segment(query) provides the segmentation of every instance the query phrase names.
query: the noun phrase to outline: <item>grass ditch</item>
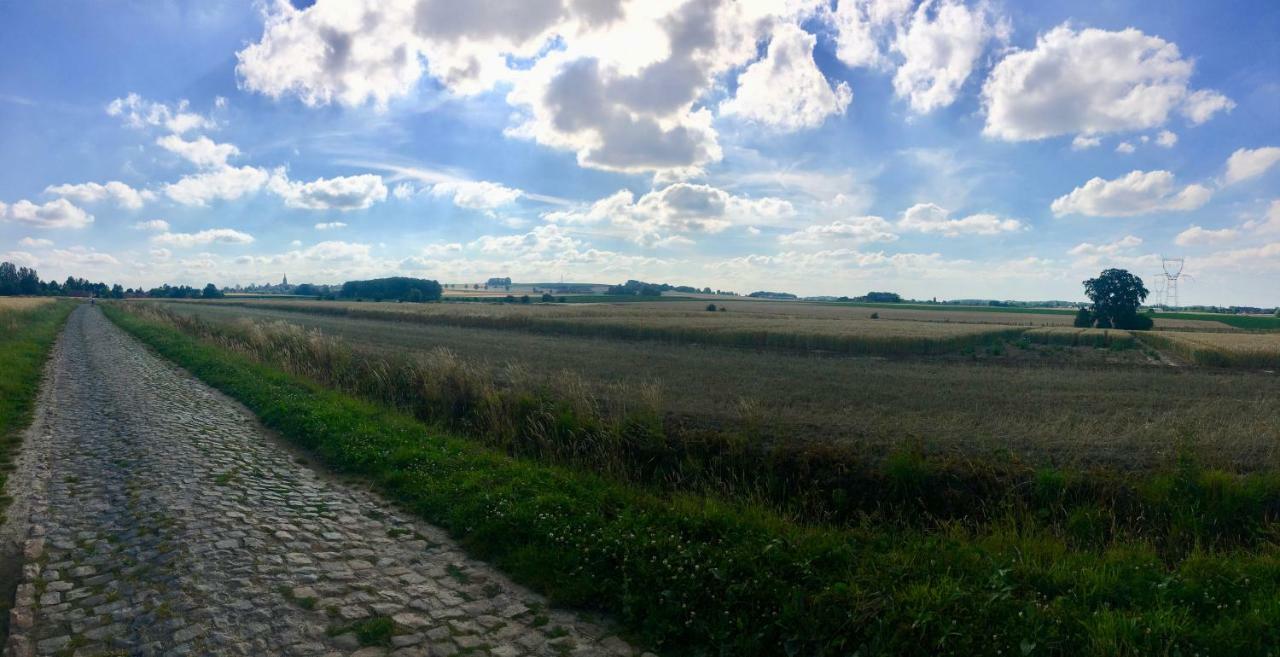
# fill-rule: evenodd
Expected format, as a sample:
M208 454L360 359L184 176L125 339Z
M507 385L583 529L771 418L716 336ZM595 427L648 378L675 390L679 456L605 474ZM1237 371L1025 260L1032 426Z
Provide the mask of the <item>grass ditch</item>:
M365 477L388 496L458 537L468 549L560 603L609 611L644 645L673 655L1110 655L1137 654L1264 655L1280 644L1280 552L1271 540L1244 547L1192 540L1187 549L1174 553L1117 529L1117 519L1106 506L1070 507L1071 474L1038 471L1031 493L1045 499L1045 509L1070 508L1065 534L1035 513L1008 511L979 524L944 523L928 528L902 527L870 516L844 527L803 525L755 506L701 495L659 494L592 472L515 458L433 429L406 414L343 394L155 320L107 308L115 323L205 381L245 403L269 426L311 451L332 469ZM1143 494L1167 500L1169 512L1187 519L1169 526L1194 538L1197 524L1250 517L1244 492L1267 486L1203 471L1186 462L1179 470L1145 481ZM889 469L906 496L929 485L928 466L904 456Z

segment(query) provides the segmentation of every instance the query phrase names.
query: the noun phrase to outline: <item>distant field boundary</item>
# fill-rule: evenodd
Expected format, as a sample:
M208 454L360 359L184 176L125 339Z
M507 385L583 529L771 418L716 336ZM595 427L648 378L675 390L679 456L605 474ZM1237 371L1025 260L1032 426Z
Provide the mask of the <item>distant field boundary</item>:
M314 452L334 470L364 477L390 498L455 534L467 548L560 603L604 609L624 624L641 643L670 655L812 655L818 657L855 654L970 655L1262 654L1280 641L1280 566L1271 550L1218 549L1200 541L1201 531L1267 532L1251 512L1271 507L1275 477L1233 477L1188 466L1146 482L1142 496L1166 513L1172 539L1184 548L1162 553L1146 538L1113 541L1107 536L1117 525L1104 507L1078 506L1064 496L1070 480L1056 472L1040 472L1027 492L1068 513L1058 538L1033 515L1011 514L992 525L932 532L866 522L853 529L803 527L758 509L694 495L659 496L581 471L512 459L436 430L393 410L349 397L161 324L108 306L108 316L131 334L212 385L245 403L266 425ZM914 460L891 463L885 494L909 494L925 473Z

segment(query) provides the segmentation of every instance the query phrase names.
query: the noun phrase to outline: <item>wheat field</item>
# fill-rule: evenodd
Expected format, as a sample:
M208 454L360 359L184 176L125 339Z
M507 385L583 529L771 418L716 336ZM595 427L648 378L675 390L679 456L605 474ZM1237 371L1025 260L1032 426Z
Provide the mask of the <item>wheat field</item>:
M46 304L54 302L54 299L49 297L0 297L0 312L7 311L25 311Z
M1270 368L1280 367L1280 333L1208 333L1179 332L1175 333L1146 333L1142 335L1142 340L1158 348L1168 350L1196 364L1216 366Z

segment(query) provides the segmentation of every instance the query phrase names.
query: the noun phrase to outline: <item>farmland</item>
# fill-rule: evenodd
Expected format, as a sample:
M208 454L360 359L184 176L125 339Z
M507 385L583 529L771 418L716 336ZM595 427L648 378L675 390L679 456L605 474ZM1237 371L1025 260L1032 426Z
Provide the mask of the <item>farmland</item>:
M537 382L550 381L568 372L598 392L616 385L650 386L672 418L693 428L747 425L767 440L853 444L881 456L902 445L920 443L927 453L970 456L1008 450L1024 461L1054 465L1110 463L1146 467L1172 458L1175 448L1193 449L1210 463L1239 469L1277 462L1268 441L1259 440L1258 386L1275 390L1274 376L1197 369L1170 371L1136 349L1019 348L1020 340L1010 340L997 356L994 348L962 349L928 359L831 358L675 344L635 346L627 341L586 336L570 338L530 331L367 319L362 315L330 315L268 307L203 304L165 304L176 311L227 324L243 318L260 322L284 321L340 339L355 348L381 356L409 352L424 356L441 347L495 376L513 368ZM907 322L857 320L857 324L892 330ZM529 313L525 307L488 306L476 311ZM1086 374L1106 370L1107 376L1061 376L1063 365ZM1095 409L1053 403L1060 398L1094 402ZM1194 441L1208 427L1216 427L1213 441ZM955 326L920 321L925 330ZM703 312L694 318L716 320L721 316ZM605 311L596 307L588 317L602 317ZM1082 329L1064 328L1059 330L1075 336ZM1035 346L1038 328L1027 334ZM1108 332L1124 341L1128 332ZM1131 421L1134 413L1151 420ZM402 308L384 303L372 308Z
M1255 582L1278 578L1268 540L1280 491L1277 415L1280 385L1275 375L1255 367L1209 367L1123 331L1070 328L1055 317L1012 313L1014 324L992 323L993 313L897 315L864 308L744 301L712 313L688 303L560 306L254 302L128 304L113 317L182 358L199 359L184 340L207 344L210 376L221 378L226 358L246 358L405 414L534 468L551 466L631 487L648 502L597 490L592 496L651 509L643 522L608 528L591 511L573 521L596 527L573 541L540 547L546 558L572 562L585 554L615 554L620 561L593 565L589 579L513 553L500 536L531 531L540 475L514 474L510 513L453 516L475 548L562 601L610 609L655 646L738 646L744 654L767 654L780 636L802 636L810 654L826 654L836 645L932 646L942 630L920 620L941 613L938 598L914 598L924 586L976 606L996 572L976 563L1002 563L1014 575L1006 617L1067 628L1032 638L989 615L965 623L1000 638L988 647L966 629L947 640L947 652L1007 654L1035 642L1051 654L1138 652L1223 645L1225 627L1262 622L1264 587L1233 588L1248 613L1190 611L1161 592L1132 597L1134 583L1096 579L1120 564L1140 578L1173 578L1178 597L1210 585L1192 572L1208 563ZM830 635L840 624L823 604L763 625L761 644L733 643L723 625L694 626L624 609L665 609L643 583L666 575L629 569L647 548L610 543L614 531L649 533L665 512L672 522L739 526L722 548L676 543L666 548L686 566L725 571L727 554L757 540L782 540L786 559L817 560L816 579L775 571L752 556L749 577L770 573L789 587L747 584L733 595L712 580L662 585L700 614L747 614L738 596L832 596L832 586L851 595L842 610L864 595L890 597L898 612L876 611L914 628L894 638L862 623ZM1223 326L1193 333L1186 325L1149 333L1158 339L1275 346L1277 334L1245 333ZM885 571L853 573L829 542L858 546L859 559L887 565ZM285 432L320 440L321 427L270 414ZM1114 620L1098 621L1098 606L1123 590L1127 605ZM389 493L410 498L448 482L424 481ZM359 460L386 478L398 471L369 453ZM1247 651L1270 636L1247 633L1230 640ZM789 332L802 338L741 340L738 336ZM1192 614L1173 627L1156 620L1169 613ZM1050 563L1071 564L1069 577L1043 569ZM1155 630L1117 633L1112 621ZM834 336L860 346L832 350ZM903 349L902 335L930 346Z

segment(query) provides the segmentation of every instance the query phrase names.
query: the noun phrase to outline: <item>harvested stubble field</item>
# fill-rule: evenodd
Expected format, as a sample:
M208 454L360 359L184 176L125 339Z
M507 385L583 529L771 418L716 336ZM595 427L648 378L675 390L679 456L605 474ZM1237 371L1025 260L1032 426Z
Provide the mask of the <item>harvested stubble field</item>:
M522 318L545 310L493 307L500 328L384 319L416 310L369 304L387 314L315 311L285 304L126 303L111 313L133 332L249 403L274 427L318 448L340 470L368 473L387 490L558 601L607 609L661 651L687 655L864 654L977 655L1260 654L1280 643L1279 560L1273 541L1279 505L1280 379L1258 371L1168 366L1137 348L1037 344L1018 327L1011 338L940 354L873 357L651 342L531 330ZM252 372L243 357L409 415L460 438L515 457L515 465L458 466L472 453L428 441L403 443L408 430L368 409L350 420L306 401L316 388L282 387L274 368ZM561 321L595 322L602 311L594 308ZM279 409L303 403L296 417Z

